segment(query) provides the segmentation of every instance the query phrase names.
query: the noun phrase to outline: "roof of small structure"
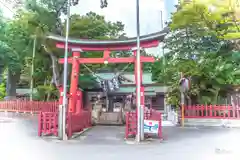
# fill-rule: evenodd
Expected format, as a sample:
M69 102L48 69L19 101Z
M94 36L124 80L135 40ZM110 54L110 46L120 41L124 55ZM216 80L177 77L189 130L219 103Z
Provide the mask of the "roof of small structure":
M123 81L122 84L127 85L135 84L135 78L134 73L130 73L129 72L121 74L123 77L129 80L131 81ZM154 84L157 82L152 81L152 73L144 73L143 72L142 77L143 84L147 85L148 84ZM104 79L108 79L110 80L116 76L114 73L96 73L96 75Z
M160 92L165 92L167 91L167 87L160 84L152 80L152 73L149 73L145 72L142 77L143 83L146 87L145 88L145 92L151 93ZM122 74L121 75L129 81L122 81L121 88L120 86L119 90L114 91L114 93L131 93L135 91L135 78L134 73L127 72ZM98 88L100 87L100 83L99 82L104 79L105 80L111 80L115 75L116 77L115 73L111 72L99 72L101 73L96 73L96 75L95 80L91 83L95 83L88 88L89 89ZM89 84L90 82L90 80L86 79L85 79ZM88 75L91 76L93 75Z
M100 83L101 80L109 80L113 79L116 75L115 73L111 72L101 72L99 73L95 73L95 75L90 74L88 75L81 74L79 77L79 83L81 86L81 83ZM123 73L120 75L129 81L122 81L122 85L134 85L135 83L135 78L134 73L126 72L127 73ZM142 76L143 85L152 85L157 83L158 82L152 81L152 73L143 73ZM97 87L96 85L92 87Z

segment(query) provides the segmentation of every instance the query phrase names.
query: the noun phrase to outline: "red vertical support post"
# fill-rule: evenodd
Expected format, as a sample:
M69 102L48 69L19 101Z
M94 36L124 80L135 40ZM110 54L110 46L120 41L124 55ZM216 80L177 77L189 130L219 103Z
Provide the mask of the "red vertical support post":
M39 112L38 119L38 136L41 136L42 134L42 126L43 122L42 124L43 121L42 116L42 112Z
M137 80L138 82L137 75L137 63L135 58L134 67L134 72L135 84L136 88L135 91L135 95L136 101L135 99L136 107L137 105L138 100L137 93ZM134 50L133 53L134 57L136 57L137 51L138 50ZM138 112L137 108L138 110L138 108L137 106L136 108L136 112Z
M145 89L142 85L140 89L141 95L141 101L140 99L141 103L141 106L145 108L145 102L144 89ZM142 75L141 76L142 78Z
M125 139L129 138L128 137L130 128L129 127L129 116L130 112L127 112L126 115L126 119L125 132Z
M159 121L159 125L158 132L158 136L161 140L163 138L162 131L162 114L160 112L160 114L159 118L160 116Z
M140 102L140 107L141 109L139 110L141 111L137 110L137 115L139 116L140 114L140 117L137 117L138 120L140 120L140 122L137 122L139 129L136 129L141 132L137 134L140 134L140 136L139 136L142 141L144 138L144 132L143 128L144 124L144 108L141 108L141 107L144 107L144 92L141 91L144 91L144 87L142 87L142 70L141 55L140 58L140 65L137 61L137 50L134 50L134 56L136 57L135 60L135 64L134 62L135 68L134 66L135 70L134 72L135 78L136 90L136 95L137 109L139 106L138 102L139 104ZM140 91L140 97L139 97L138 97L138 93L137 92ZM140 76L139 79L138 80L138 75ZM139 98L140 98L140 100L138 99ZM140 71L140 75L139 74ZM140 87L139 85L140 83ZM138 66L139 65L141 66ZM141 88L138 88L139 87Z
M140 77L141 89L140 87L141 95L141 101L140 99L141 105L145 106L144 105L144 87L142 85L142 63L139 65L141 65L140 68L141 68L140 73ZM137 101L137 82L138 84L137 80L138 82L137 75L137 71L138 73L137 67L137 63L135 59L134 66L134 74L135 78L136 90L136 103ZM136 56L136 52L138 51L134 50L134 56Z
M83 106L81 105L83 105L82 101L83 103L82 98L82 91L80 90L77 91L77 96L76 109L76 114L80 114L82 110Z
M135 81L136 85L137 83L137 71L138 73L137 68L137 63L135 59L134 65L134 69ZM140 76L141 82L142 84L142 77L143 73L142 68L142 63L139 65L141 65L140 68L141 68L140 72ZM133 53L136 58L137 51L135 50L134 50ZM140 59L141 59L141 58L140 57Z
M74 113L76 110L77 95L78 85L78 80L80 67L79 64L78 59L80 56L80 52L78 51L74 51L73 49L73 53L72 68L71 79L70 90L69 107L68 111Z
M103 56L103 58L107 61L110 56L110 52L111 53L109 50L105 50Z
M59 106L61 105L63 105L63 87L62 86L59 87ZM41 109L41 112L43 111L43 109ZM57 110L56 112L58 112ZM60 107L59 107L60 108Z

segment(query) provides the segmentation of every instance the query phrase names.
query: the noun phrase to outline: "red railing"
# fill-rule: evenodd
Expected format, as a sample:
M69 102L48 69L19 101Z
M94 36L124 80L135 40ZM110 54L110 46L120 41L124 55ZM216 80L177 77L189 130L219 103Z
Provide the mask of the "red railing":
M130 136L135 136L137 133L137 115L135 111L129 111L131 112L127 112L126 115L126 121L125 134L125 138L128 138Z
M58 134L58 112L59 102L55 101L54 102L32 101L21 101L18 100L14 101L0 101L0 111L16 112L31 113L37 113L39 114L38 123L38 134L39 136L46 135L53 135L57 136ZM91 126L91 112L90 110L88 111L83 111L79 114L75 114L69 113L67 116L67 132L69 137L72 137L73 132L79 132Z
M13 101L0 101L0 111L13 112L31 113L35 113L39 114L38 123L38 134L39 136L46 135L53 135L57 136L58 134L58 102L56 101L49 102L37 101L30 101L20 100L17 100Z
M127 112L126 115L126 123L125 134L125 138L128 138L130 136L136 136L137 132L137 115L136 111L130 111L132 112ZM162 138L162 122L161 124L162 119L161 116L162 118L161 112L154 110L150 109L152 110L145 111L144 115L144 119L147 120L152 120L159 121L158 136L160 138Z
M39 112L38 130L38 136L42 136L43 134L46 135L53 135L58 136L58 113L56 112Z
M57 112L58 110L58 102L56 101L49 102L35 101L21 101L17 100L15 101L0 101L0 111L17 112L31 113L48 112Z
M184 109L185 113L184 111L185 118L201 118L218 119L240 119L240 107L236 107L224 105L207 105L209 106L203 105L197 105L195 106L186 106Z
M86 128L92 127L90 126L92 125L91 118L91 111L82 111L81 113L77 114L73 113L69 113L67 117L68 117L67 123L68 125L67 124L68 128L67 126L68 137L71 138L74 132L80 132L84 130Z

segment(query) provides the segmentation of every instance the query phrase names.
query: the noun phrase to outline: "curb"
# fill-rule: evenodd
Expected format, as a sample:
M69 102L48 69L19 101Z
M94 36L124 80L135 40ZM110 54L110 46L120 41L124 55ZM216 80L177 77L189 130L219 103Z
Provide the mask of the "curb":
M0 110L0 112L8 114L6 113L11 113L24 114L33 115L37 115L40 114L36 112L32 112L28 111L30 112L26 111L28 112L24 111L12 111L4 110Z
M73 140L79 137L86 132L92 129L94 127L88 127L90 128L85 128L83 131L75 133L74 134L69 140Z
M125 137L125 143L128 145L144 145L153 144L157 142L157 143L161 143L165 140L161 138L162 139L151 139L153 138L149 139L145 139L144 141L138 142L134 139L132 140L127 140Z

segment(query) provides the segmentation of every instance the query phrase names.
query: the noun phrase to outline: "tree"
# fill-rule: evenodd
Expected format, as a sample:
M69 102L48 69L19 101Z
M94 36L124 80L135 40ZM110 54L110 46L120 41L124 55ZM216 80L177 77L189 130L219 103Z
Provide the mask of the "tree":
M26 0L25 5L27 10L21 11L24 15L28 15L21 19L27 28L26 30L29 37L37 37L37 46L35 66L34 78L35 84L40 85L41 90L46 88L50 84L48 91L52 90L52 81L58 88L61 84L62 66L58 64L58 58L64 55L62 50L56 49L54 42L45 39L46 34L51 33L61 35L65 34L64 24L60 21L60 17L61 13L65 13L66 9L66 0L49 1L43 0L38 1L34 0ZM119 33L123 30L124 26L121 22L114 22L106 21L104 17L96 14L96 13L91 12L86 15L80 16L75 15L71 16L71 24L72 28L69 32L80 37L88 37L96 39L102 39L117 38L123 35ZM29 74L31 68L32 60L31 55L24 58L24 66L21 72L25 80L30 79ZM102 53L88 53L87 56L98 56L102 55ZM94 72L98 66L89 66ZM49 68L52 68L53 72L49 72ZM87 24L91 27L84 28ZM23 78L20 84L24 83ZM52 63L48 63L50 59ZM32 44L29 45L32 47ZM17 15L15 19L16 21Z
M6 51L10 50L10 47L4 42L3 41L5 37L4 32L5 32L6 24L3 18L2 19L3 15L1 9L0 12L0 36L1 34L0 39L0 63L1 61L0 68L0 83L2 83L2 73L4 69L5 64L4 61L5 63L4 59L6 55Z
M9 80L7 84L7 94L10 96L14 96L16 92L15 89L16 84L11 84L11 82L17 81L17 77L16 77L20 71L19 69L21 65L21 63L19 53L22 51L17 50L17 45L15 48L11 46L17 44L14 42L19 42L23 39L20 40L18 36L14 36L14 38L11 33L13 33L14 27L17 27L14 29L17 29L21 32L20 30L22 29L18 28L19 25L16 26L13 21L9 21L2 19L0 21L0 58L1 64L0 68L1 80L1 84L3 81L3 74L2 76L3 71L7 68L9 74L8 75L8 80ZM19 46L23 45L24 44L19 44ZM4 86L6 85L2 85L2 87ZM23 49L22 47L20 50ZM13 39L11 40L12 37Z
M0 55L3 60L0 62L7 62L3 64L8 68L8 79L7 92L9 97L14 97L16 94L16 85L20 78L21 73L25 79L30 79L29 74L32 62L31 54L32 52L32 43L35 36L37 41L36 69L35 68L34 78L37 85L45 84L55 82L57 87L61 85L61 76L62 68L57 61L61 54L63 56L63 51L56 49L54 43L45 39L46 34L50 32L55 34L62 35L65 33L63 24L60 19L61 13L66 14L67 4L67 0L29 0L24 1L14 1L18 5L16 8L20 9L15 16L13 20L6 23L0 22L0 32L5 34L0 37ZM80 18L82 21L88 20L88 24L92 26L92 31L83 30L82 36L88 36L100 39L105 39L111 36L114 37L118 36L119 31L124 29L124 25L120 22L113 23L107 21L101 16L94 13L89 13L89 14ZM76 17L77 19L71 24L75 23L76 27L80 27L78 30L82 29L84 23L80 26L77 21L80 17ZM101 2L101 8L107 7L107 0ZM70 5L76 5L79 1L72 0ZM53 67L53 73L49 72L49 68ZM95 24L99 24L98 28L93 28ZM93 22L89 21L90 20L97 20ZM21 11L21 7L25 8ZM52 64L48 63L52 60Z
M29 10L34 12L38 14L31 22L33 22L31 27L40 29L40 35L43 35L49 32L54 33L60 35L64 35L62 34L66 32L63 30L63 26L60 20L61 13L62 13L66 14L66 10L67 8L66 3L67 5L66 0L42 0L38 1L34 0L27 0L26 5ZM57 61L59 54L58 55L59 50L56 50L56 49L53 42L47 42L42 38L41 42L39 43L43 44L46 54L47 52L50 56L52 61L53 75L53 80L52 80L57 87L61 85L62 84L61 79L62 75L61 72L62 68L58 66ZM101 0L101 8L107 7L107 1L105 0L103 1ZM94 18L98 20L101 20L97 18L104 18L100 16L95 14L96 17L89 17L95 15L91 14L88 18ZM71 4L71 5L75 5L78 4L78 0L73 0ZM85 30L85 36L87 35L86 32L86 27ZM38 37L43 37L43 36L38 35ZM111 30L117 30L113 28L112 28ZM114 25L111 26L114 27ZM96 34L95 37L97 36Z
M5 50L3 51L5 54L7 49L9 53L9 58L13 59L8 61L8 82L12 85L8 85L8 96L16 96L16 84L19 80L21 74L25 80L30 80L29 73L31 69L32 59L32 48L34 37L37 40L35 68L34 75L35 84L40 86L41 90L46 89L46 85L54 83L57 88L62 84L61 79L63 67L59 65L57 60L63 55L63 50L56 49L54 42L50 40L45 39L45 36L49 33L57 34L64 36L65 30L65 23L62 23L59 16L66 13L66 0L26 0L19 5L26 7L22 10L19 10L12 21L8 22L4 30L6 37L4 41ZM98 39L109 39L126 38L123 32L125 26L119 21L115 22L107 21L104 17L92 12L90 12L85 15L72 15L70 23L70 36L79 38ZM117 70L122 70L127 64L113 64L111 65L90 65L91 70L95 72L99 68L105 68L113 70L117 68ZM102 53L94 52L96 53L90 52L81 54L86 57L97 57L102 56ZM129 56L133 53L127 52L114 52L113 56ZM107 1L101 1L101 7L107 7ZM79 1L72 1L71 5L76 5ZM53 90L51 84L47 91ZM127 70L133 70L132 64ZM83 73L90 72L85 69L83 69ZM52 67L53 73L48 69ZM151 68L147 64L146 68ZM23 78L20 83L23 84Z
M214 12L209 9L210 4L215 4L211 2L207 3L201 3L201 1L194 1L187 4L182 4L177 12L173 14L171 24L170 23L171 32L165 40L166 47L170 50L166 57L167 63L164 67L162 61L156 63L153 70L154 71L155 79L161 82L164 80L171 87L168 96L169 103L178 105L179 103L180 95L178 87L179 86L180 72L183 72L185 76L192 79L191 89L186 96L191 100L196 101L193 103L216 103L219 95L224 86L228 84L240 84L238 71L240 68L239 64L233 60L233 55L234 47L233 42L226 39L231 34L230 30L236 29L236 25L224 25L233 21L228 17L224 17L224 14L229 12L229 8L225 5L215 8ZM239 37L235 34L235 39Z
M5 38L3 42L9 46L9 52L7 52L7 57L5 57L7 60L8 66L7 88L7 95L9 98L13 97L13 99L16 95L16 85L20 78L22 67L23 69L25 59L31 52L31 45L32 41L31 36L28 31L27 25L27 21L26 21L31 14L26 13L20 10L19 10L15 16L14 20L8 22L6 26L5 33Z

